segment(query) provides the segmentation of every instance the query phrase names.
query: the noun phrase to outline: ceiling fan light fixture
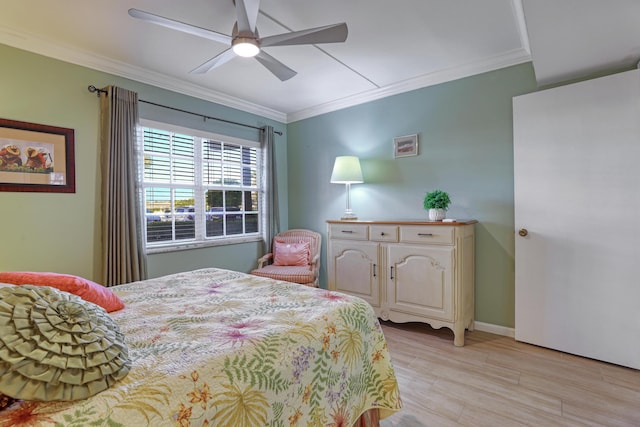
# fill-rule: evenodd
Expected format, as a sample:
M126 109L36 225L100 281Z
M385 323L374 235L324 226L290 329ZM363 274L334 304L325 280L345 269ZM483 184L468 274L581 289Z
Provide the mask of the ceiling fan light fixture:
M249 58L253 57L270 72L283 82L294 77L297 73L261 49L261 47L300 45L312 45L326 43L344 42L348 34L348 29L346 23L335 24L272 35L261 39L256 26L256 22L260 9L260 0L234 0L237 19L233 26L231 36L137 9L129 9L129 15L134 18L220 43L229 47L191 71L194 74L203 74L226 63L237 56Z
M259 53L260 49L256 40L252 38L236 37L232 42L232 47L235 54L242 57L254 57Z

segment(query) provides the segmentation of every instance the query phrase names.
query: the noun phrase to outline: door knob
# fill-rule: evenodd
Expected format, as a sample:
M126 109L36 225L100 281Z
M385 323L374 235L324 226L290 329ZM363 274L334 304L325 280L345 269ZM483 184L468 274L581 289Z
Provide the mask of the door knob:
M523 228L519 230L518 233L521 237L524 237L528 235L528 230L524 228Z

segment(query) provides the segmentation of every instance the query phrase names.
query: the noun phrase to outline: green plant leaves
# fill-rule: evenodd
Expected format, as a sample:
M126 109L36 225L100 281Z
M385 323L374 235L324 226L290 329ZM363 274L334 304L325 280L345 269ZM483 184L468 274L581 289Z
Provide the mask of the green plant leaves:
M446 210L451 202L448 193L441 190L435 190L426 194L424 200L424 210L433 209L444 209Z

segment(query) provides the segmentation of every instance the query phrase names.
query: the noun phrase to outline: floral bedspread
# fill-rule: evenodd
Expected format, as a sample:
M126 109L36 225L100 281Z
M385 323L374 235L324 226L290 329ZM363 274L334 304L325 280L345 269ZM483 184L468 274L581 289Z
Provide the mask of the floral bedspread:
M362 300L346 295L221 269L204 269L110 288L125 302L127 308L111 314L125 335L132 363L132 370L118 385L88 399L75 402L19 402L0 413L0 426L219 426L236 427L351 426L363 412L371 408L380 408L381 419L400 409L401 403L397 384L386 343L378 322L370 306Z

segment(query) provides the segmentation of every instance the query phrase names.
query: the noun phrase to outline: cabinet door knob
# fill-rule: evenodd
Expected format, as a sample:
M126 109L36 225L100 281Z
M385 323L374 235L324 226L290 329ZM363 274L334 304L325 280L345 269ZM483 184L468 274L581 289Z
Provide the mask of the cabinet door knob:
M392 280L394 279L393 272L393 268L395 267L391 266L390 269L390 279Z
M433 233L418 233L418 236L425 237L432 237L433 235Z
M346 233L351 234L354 232L351 230L341 230L342 233Z
M378 264L373 264L373 276L374 278L378 276L376 274L377 265Z
M518 233L521 237L526 237L528 234L528 230L524 228L523 228L519 230Z

